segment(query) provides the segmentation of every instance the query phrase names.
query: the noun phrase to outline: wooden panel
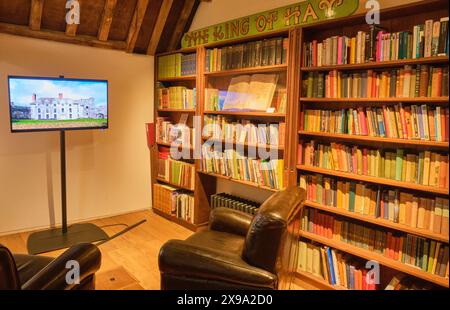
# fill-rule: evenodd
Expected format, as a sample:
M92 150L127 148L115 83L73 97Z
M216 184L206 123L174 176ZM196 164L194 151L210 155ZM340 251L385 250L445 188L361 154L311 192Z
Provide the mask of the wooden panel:
M148 46L152 33L152 31L155 25L161 5L163 1L161 0L152 0L149 4L146 14L142 23L141 30L139 33L138 38L136 42L135 48L135 52L138 53L146 54Z
M81 8L80 24L78 27L77 33L81 35L97 36L98 31L99 27L102 17L103 11L105 4L105 0L88 1L84 0L80 2Z
M137 0L117 0L116 8L115 8L112 21L109 37L109 39L114 40L125 41L127 37L130 24L133 17L134 11L136 6Z
M13 0L15 1L7 0L0 0L0 22L9 23L19 25L28 25L29 21L30 12L31 6L31 0Z
M127 42L126 52L132 53L134 50L138 35L141 29L141 26L146 13L149 1L150 0L138 0L136 6L131 23L129 29L127 38L126 42Z
M43 8L43 4L44 0L32 0L31 5L31 9L30 13L29 22L30 29L35 30L40 30L41 25L41 21Z
M181 38L185 31L189 18L196 10L196 6L198 6L198 1L192 0L185 0L185 2L179 17L178 22L173 32L168 45L167 46L167 50L174 50L179 46Z
M169 13L173 3L173 0L163 0L163 2L160 8L156 23L153 29L149 44L147 51L147 54L151 55L155 55L156 49L161 37L162 32L165 26L168 16Z
M182 7L183 9L184 0L177 0L179 1L174 1L168 16L166 24L163 30L161 35L161 39L158 44L157 51L157 52L166 51L167 51L167 46L169 42L168 42L174 30L176 25L179 21L179 17L181 13Z
M105 3L102 16L102 20L101 20L97 36L99 40L104 41L108 39L109 34L111 25L114 12L117 2L117 0L106 0Z
M41 29L45 29L57 31L65 32L66 26L67 24L65 18L67 10L66 11L65 5L66 1L56 0L45 0L44 2L42 18L41 25Z

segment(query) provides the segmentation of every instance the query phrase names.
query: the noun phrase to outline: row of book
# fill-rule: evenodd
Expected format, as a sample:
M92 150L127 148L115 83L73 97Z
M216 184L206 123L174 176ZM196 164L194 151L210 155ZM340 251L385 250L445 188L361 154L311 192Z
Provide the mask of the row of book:
M402 149L398 149L394 152L385 150L364 148L356 146L348 146L343 144L333 143L329 145L317 143L313 140L303 145L299 145L299 163L308 166L313 166L331 170L346 172L356 174L390 179L441 188L449 188L449 174L448 167L449 159L448 154L442 154L428 151L424 151L417 153L408 153Z
M166 88L162 87L158 88L158 100L160 109L195 109L196 105L196 89L189 89L183 86L174 86Z
M191 128L183 124L175 124L167 117L156 117L156 141L162 143L171 143L175 141L181 144L185 147L190 147L195 145L194 141L195 139L195 128Z
M377 25L371 25L368 32L358 31L355 37L339 36L334 36L327 38L321 42L314 40L310 42L305 42L303 48L303 66L307 67L349 64L359 64L371 61L394 61L404 59L415 59L424 57L441 56L449 55L448 38L448 17L444 17L439 20L433 21L432 19L426 20L424 24L415 25L411 31L389 32Z
M204 120L204 135L209 138L220 140L229 141L242 144L246 143L254 145L268 145L275 146L284 145L285 129L285 122L275 123L259 123L257 124L253 123L249 120L232 120L229 118L223 116L205 115Z
M241 197L234 196L227 193L220 193L211 195L211 209L222 207L233 209L247 213L253 215L259 210L260 204L256 202L241 198Z
M301 272L306 272L312 274L321 278L331 285L337 285L352 290L376 290L377 288L374 279L369 279L367 272L369 271L361 261L355 259L351 256L326 246L318 245L303 241L299 241L299 252L297 270Z
M430 198L403 191L388 189L376 185L372 185L360 182L342 180L328 177L318 174L301 174L299 182L299 186L305 189L308 200L318 203L322 205L357 213L370 217L383 219L411 227L424 229L434 233L448 237L449 233L449 198L437 197Z
M418 105L404 106L401 103L393 106L384 106L379 108L363 107L335 110L313 110L307 109L301 112L300 125L300 129L311 132L323 132L337 134L362 135L365 136L410 139L433 141L449 141L449 108L443 108L439 106Z
M177 77L191 75L196 75L196 54L194 53L189 54L175 53L176 54L167 55L158 57L158 79Z
M366 225L362 225L344 220L326 213L314 209L306 208L304 212L301 223L301 229L308 232L333 240L350 244L350 245L383 255L387 258L420 268L422 271L448 278L449 249L448 244L408 234L394 234L389 231L380 230L372 228Z
M194 223L194 199L193 195L185 191L177 189L168 185L155 183L153 186L153 208L172 216L179 218L191 223Z
M267 39L249 42L243 44L233 45L220 48L207 49L206 54L206 64L205 68L206 72L212 72L245 68L285 64L287 59L288 42L288 38L277 37L279 38Z
M350 73L333 70L327 73L317 72L308 72L307 78L303 80L302 87L302 93L308 98L402 98L435 97L448 96L448 67L421 65L413 66L407 65L400 69L395 69L388 71L379 72L372 70Z
M284 188L283 173L284 163L283 159L277 159L265 160L249 158L233 149L227 149L222 152L218 151L211 151L204 145L202 150L201 171L208 173L213 173L229 177L233 179L252 182L258 185L280 190Z
M160 147L158 159L158 177L170 183L187 189L194 190L195 178L195 165L181 161L171 159L170 154L170 149L165 147Z
M213 88L205 88L205 98L204 107L205 111L220 111L224 110L225 99L227 96L227 90L221 90ZM286 88L282 87L277 87L274 93L271 105L274 109L274 112L285 113L287 100L287 95ZM247 110L253 110L251 103Z

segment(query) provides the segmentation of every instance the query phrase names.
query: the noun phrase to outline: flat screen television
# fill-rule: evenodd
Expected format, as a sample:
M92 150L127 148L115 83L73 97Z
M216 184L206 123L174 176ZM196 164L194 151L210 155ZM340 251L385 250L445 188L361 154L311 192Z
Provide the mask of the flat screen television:
M10 116L11 132L66 130L93 129L103 129L108 128L108 80L97 80L62 78L40 77L8 76Z

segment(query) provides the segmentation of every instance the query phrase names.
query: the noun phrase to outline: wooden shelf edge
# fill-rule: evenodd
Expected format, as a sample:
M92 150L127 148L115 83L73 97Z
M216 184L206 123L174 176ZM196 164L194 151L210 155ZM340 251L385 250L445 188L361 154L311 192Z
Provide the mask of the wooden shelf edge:
M187 190L192 192L195 190L193 189L176 184L175 184L171 182L166 180L159 177L157 177L156 180L158 181L174 187L181 189Z
M356 70L376 68L394 67L398 67L406 65L424 64L437 63L449 63L449 56L433 56L435 57L430 57L415 59L408 59L389 61L373 62L369 62L361 64L352 64L332 65L316 67L301 67L302 72L320 71L343 70Z
M368 260L374 260L385 266L408 274L442 286L448 288L449 286L449 279L445 278L425 272L418 268L394 260L386 257L381 254L375 253L365 249L356 247L347 243L326 238L305 231L301 231L300 236L320 243L333 248Z
M312 208L339 215L358 220L369 223L388 228L403 232L408 233L438 241L446 243L449 243L449 237L434 233L424 229L409 227L409 226L396 223L383 219L357 213L334 207L332 207L320 204L313 201L308 201L308 200L304 202L304 205Z
M449 196L449 189L438 188L412 183L383 178L369 176L359 175L351 173L326 169L323 168L313 167L302 165L297 165L298 170L306 171L323 174L331 175L359 181L363 181L371 183L379 184L403 188L442 195Z
M156 142L156 144L162 146L171 147L171 143L160 142ZM179 149L183 148L184 149L188 149L192 150L193 148L192 146L186 147L182 147L180 144Z
M192 81L196 80L196 75L187 75L185 76L170 77L162 78L158 78L157 81L160 82L167 82L184 81Z
M210 137L202 137L203 142L204 141L209 140L215 142L222 143L230 143L234 145L242 145L246 147L250 147L270 149L284 150L284 146L282 145L276 146L264 144L250 144L246 142L245 143L241 143L233 141L229 141L217 139L214 139Z
M269 187L263 186L253 182L235 179L231 177L218 174L214 173L210 173L202 171L199 170L198 173L209 176L223 179L228 180L233 182L238 183L257 188L274 192L280 191L278 189L274 189Z
M268 117L283 117L287 116L283 113L269 113L265 112L249 111L204 111L203 114L214 115L222 115L243 116L247 116Z
M193 109L173 109L167 108L169 109L158 109L157 112L173 112L190 113L194 113L197 111Z
M205 223L199 224L194 224L187 221L165 213L157 209L153 208L152 207L152 211L156 214L165 218L190 230L195 232L198 228L205 225Z
M287 65L285 64L281 64L279 65L263 66L259 67L243 68L237 69L225 70L209 72L205 72L204 75L208 77L222 76L231 75L246 74L251 73L268 72L272 72L283 71L287 70Z
M449 148L449 142L440 142L424 140L414 140L394 138L375 137L371 136L343 134L333 133L317 132L313 132L301 130L297 132L301 135L310 136L318 136L323 137L336 138L346 140L369 141L374 142L402 144L405 145L424 146L440 148Z
M316 285L318 289L333 290L348 290L348 289L342 286L336 285L332 285L327 282L323 279L313 274L299 270L298 270L294 272L294 277L298 279L306 278L305 279L307 280L304 282L310 282L315 283L312 285Z
M447 97L417 97L411 98L407 97L403 98L402 97L390 98L313 98L301 97L299 101L306 102L318 102L316 103L325 102L348 103L362 103L366 102L371 103L394 103L398 102L411 103L448 103L450 97L446 96Z

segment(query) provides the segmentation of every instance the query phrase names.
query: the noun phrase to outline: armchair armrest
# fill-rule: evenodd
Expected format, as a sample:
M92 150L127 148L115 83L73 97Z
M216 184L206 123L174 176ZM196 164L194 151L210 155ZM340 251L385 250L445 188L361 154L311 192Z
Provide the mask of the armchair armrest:
M209 229L212 230L231 233L237 235L246 236L247 232L249 228L253 218L250 214L229 208L220 207L212 210L210 216L210 220Z
M181 240L170 240L162 246L159 255L159 268L161 273L205 279L223 281L238 284L272 289L276 287L277 283L277 276L263 269L249 265L238 255L225 253L209 248L197 246Z
M0 290L16 290L20 289L20 283L15 263L12 255L10 251L5 247L0 244Z
M71 289L78 284L69 284L66 280L66 275L70 270L71 266L66 267L66 263L71 260L78 262L80 269L80 284L87 278L95 274L96 271L100 268L101 262L101 252L95 245L87 243L81 243L71 247L32 277L32 278L22 285L22 289L29 290L44 289L48 290L57 289Z

